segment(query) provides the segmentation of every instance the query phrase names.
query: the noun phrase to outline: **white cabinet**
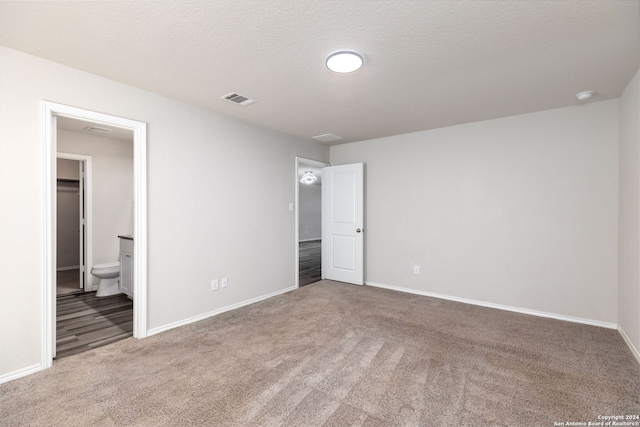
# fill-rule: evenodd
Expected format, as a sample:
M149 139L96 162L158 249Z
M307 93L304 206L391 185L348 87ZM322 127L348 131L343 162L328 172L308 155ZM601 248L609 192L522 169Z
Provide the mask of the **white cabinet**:
M133 286L134 282L133 267L133 240L125 238L120 238L120 288L121 292L125 293L129 298L133 299Z

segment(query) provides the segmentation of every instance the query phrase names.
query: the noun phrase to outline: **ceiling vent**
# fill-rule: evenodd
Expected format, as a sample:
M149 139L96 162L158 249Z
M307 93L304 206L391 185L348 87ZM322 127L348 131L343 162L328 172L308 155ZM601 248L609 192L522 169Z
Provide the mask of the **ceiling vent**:
M228 101L232 103L237 104L243 106L247 106L256 102L258 101L247 97L234 92L228 94L221 97L221 99Z
M84 129L90 132L97 133L108 133L112 132L112 129L95 126L89 126Z
M330 142L339 140L343 139L342 137L329 133L326 134L314 136L312 138L322 142Z

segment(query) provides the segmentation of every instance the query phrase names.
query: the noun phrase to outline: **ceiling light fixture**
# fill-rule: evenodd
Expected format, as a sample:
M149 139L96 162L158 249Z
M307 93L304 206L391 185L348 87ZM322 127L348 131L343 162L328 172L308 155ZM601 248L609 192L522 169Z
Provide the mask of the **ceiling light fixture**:
M593 91L584 91L577 94L576 93L576 98L580 101L585 101L591 98L595 95L595 92Z
M338 51L328 56L326 60L326 65L328 69L337 73L351 73L361 68L364 62L362 55L353 51Z
M300 183L310 185L317 181L318 178L314 175L312 171L305 171L301 179L300 178Z

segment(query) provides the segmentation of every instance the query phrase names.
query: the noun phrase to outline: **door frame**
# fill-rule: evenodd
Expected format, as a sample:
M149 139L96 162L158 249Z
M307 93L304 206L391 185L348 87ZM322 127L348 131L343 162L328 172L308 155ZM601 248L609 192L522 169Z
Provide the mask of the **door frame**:
M84 266L81 262L81 270L83 266L85 271L81 272L83 287L85 292L93 290L93 286L89 287L87 285L90 281L89 273L92 266L92 244L93 240L92 217L92 157L90 156L72 153L56 152L56 159L60 159L75 160L84 165L84 177L80 177L80 183L84 183L84 188L82 202L84 205L84 218L85 222L84 233L84 239L81 234L81 238L80 258L84 249ZM57 177L57 169L56 171L56 179ZM57 242L57 234L56 236L56 244Z
M294 235L295 243L295 255L294 284L296 288L299 288L299 225L299 217L300 213L299 208L299 186L300 186L298 170L299 172L300 162L315 164L317 166L322 168L330 166L330 164L326 162L297 156L295 158L295 197L294 201L295 213L295 231Z
M147 188L146 123L42 100L41 105L41 138L43 153L43 216L44 220L43 229L43 253L42 318L41 365L44 370L52 366L56 342L56 299L54 293L56 282L56 183L57 117L62 116L130 130L134 136L133 148L134 172L134 234L136 241L134 248L134 268L133 337L138 338L147 337Z

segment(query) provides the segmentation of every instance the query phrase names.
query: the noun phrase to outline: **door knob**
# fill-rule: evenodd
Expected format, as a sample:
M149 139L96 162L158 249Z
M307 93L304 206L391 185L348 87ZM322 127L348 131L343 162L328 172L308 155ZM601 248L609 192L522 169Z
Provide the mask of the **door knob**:
M361 233L362 230L359 228L356 230L356 233Z

